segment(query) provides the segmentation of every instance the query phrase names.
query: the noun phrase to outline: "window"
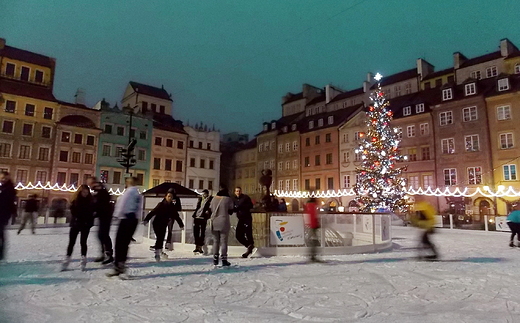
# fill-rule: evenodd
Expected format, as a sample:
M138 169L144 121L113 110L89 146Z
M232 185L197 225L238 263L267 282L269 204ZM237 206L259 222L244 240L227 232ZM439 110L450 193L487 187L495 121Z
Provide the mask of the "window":
M93 146L94 146L95 142L95 136L89 135L87 135L86 145Z
M493 77L498 75L497 68L496 66L491 66L487 68L486 69L486 77L488 78Z
M74 163L80 163L81 161L81 153L79 152L73 152L72 154L72 158L71 162Z
M28 180L28 170L17 170L16 175L16 183L19 183L26 184Z
M287 142L285 145L285 150L286 152L290 152L290 142Z
M309 121L309 127L308 125L309 129L313 129L314 127L314 121L310 120L312 121Z
M292 148L293 146L293 151L297 151L298 149L298 141L293 141Z
M7 143L0 143L0 157L3 158L10 158L11 156L11 144Z
M298 191L298 179L293 179L293 191Z
M363 161L362 160L362 153L355 153L354 155L355 157L354 161L357 162Z
M71 137L71 133L69 132L62 132L61 135L61 142L70 142Z
M279 190L283 190L283 180L279 180L278 183L278 188Z
M327 178L327 189L330 190L334 190L334 178Z
M278 162L278 171L282 171L283 169L283 162Z
M315 181L315 188L316 190L320 190L321 188L321 180L320 178L316 178Z
M285 164L285 169L288 170L290 169L290 161L286 161Z
M315 145L319 145L320 143L320 136L316 136L315 139Z
M104 133L108 134L112 134L113 128L113 126L109 124L105 124L104 129Z
M424 103L419 103L421 104L417 104L415 107L416 109L416 113L421 113L425 111Z
M157 105L155 103L151 103L151 110L156 113L158 112L157 109Z
M159 179L154 179L152 180L153 184L154 187L159 185L160 181Z
M21 72L20 79L23 81L28 81L29 79L30 72L30 68L23 66L21 68Z
M452 90L451 88L449 89L444 89L442 92L442 99L443 101L452 99L453 95L452 97Z
M93 154L87 153L85 155L85 159L84 163L87 164L93 164Z
M498 80L498 91L505 91L509 89L509 82L508 78L503 78Z
M68 151L60 151L59 157L59 161L64 162L68 162Z
M343 178L343 188L350 188L351 183L350 182L350 175L344 175Z
M291 126L291 130L293 131L296 130L297 125L296 124L292 124Z
M397 84L394 88L394 89L396 96L400 96L401 94L401 87L398 85Z
M6 76L14 77L15 71L15 65L11 63L6 63L6 65L5 72Z
M213 190L213 181L212 180L208 180L208 188L209 190Z
M69 183L70 185L74 185L77 186L78 184L79 178L79 174L77 173L71 173L70 175L70 179Z
M136 130L135 128L131 128L129 131L129 137L131 138L135 138L136 136Z
M276 129L276 122L272 122L271 125L271 129Z
M30 159L31 147L32 146L26 145L20 145L19 150L19 159Z
M62 186L61 185L65 184L66 178L66 173L64 172L58 172L57 175L57 181L58 185Z
M199 189L204 189L204 180L199 180Z
M214 169L214 160L209 160L209 169Z
M508 149L513 147L514 146L513 141L513 134L511 133L502 133L504 134L500 134L500 148L503 149Z
M122 146L116 146L116 148L115 157L118 158L122 157L122 155L124 147Z
M453 138L449 138L447 139L442 139L441 143L442 151L443 154L451 154L455 153L454 140Z
M165 106L161 105L160 106L160 112L161 114L165 114Z
M333 157L332 153L328 153L330 154L326 154L326 164L329 165L333 163Z
M43 118L48 120L52 120L53 118L53 109L49 107L45 107L44 109Z
M283 153L283 144L279 144L278 148L278 152L281 153Z
M315 158L315 165L318 166L321 164L320 155L316 155Z
M307 143L304 145L309 146L310 146L310 138L306 138L305 142Z
M423 187L429 187L433 186L433 175L423 175Z
M14 122L12 121L4 120L2 126L2 132L5 133L12 134L14 131Z
M37 171L36 174L36 183L40 182L41 183L46 183L47 179L47 172L45 171Z
M32 124L28 124L24 123L23 126L22 131L22 135L25 136L32 136L33 132L33 126Z
M483 184L482 183L482 172L481 167L469 167L467 168L468 174L468 184L473 185Z
M125 134L125 127L121 126L117 126L116 129L116 134L120 136L124 136Z
M177 148L179 149L183 149L184 147L184 142L182 141L177 141Z
M328 123L329 125L333 124L334 120L334 117L332 116L328 116Z
M517 180L516 169L516 165L505 165L503 166L504 180L508 181L513 180Z
M15 113L16 107L16 102L14 101L6 100L5 112L11 113Z
M407 137L415 137L415 125L409 125L411 126L407 126Z
M111 156L111 145L105 145L107 144L103 145L102 154L102 156Z
M362 132L356 132L354 133L355 137L356 142L357 141L361 139L363 135L362 136Z
M171 139L166 139L166 147L174 148L173 147L173 140Z
M139 139L146 140L147 138L147 132L145 131L140 131L139 134Z
M348 133L344 133L343 136L343 142L346 143L348 142Z
M136 176L137 180L135 184L139 186L142 186L144 182L144 174L140 173L136 174Z
M48 161L49 159L49 157L50 149L46 147L40 147L39 149L38 156L38 160L41 161Z
M480 80L481 78L481 71L473 71L470 73L470 77L473 79Z
M320 118L318 121L318 127L322 127L323 125L323 119Z
M171 171L172 169L172 160L170 159L165 159L165 170L167 171Z
M206 145L206 149L209 150L211 150L211 143L207 143Z
M343 162L349 162L349 152L347 151L348 152L344 152L343 155Z
M194 181L193 179L189 179L188 183L188 187L191 189L194 189Z
M34 116L35 112L35 106L32 104L26 104L25 109L25 115L28 116Z
M160 169L161 165L161 159L159 158L154 158L153 169L158 170Z
M415 148L411 148L409 149L408 150L408 155L409 161L417 161L417 149Z
M421 148L422 160L430 160L430 148L428 147L423 147Z
M115 184L121 184L121 172L117 171L114 171L113 176L113 178L112 183Z
M470 83L465 85L465 94L466 96L475 94L476 92L476 87L475 83Z
M304 186L306 191L310 190L310 179L305 179Z
M155 137L155 141L154 144L158 146L161 146L162 144L162 138L160 137Z
M408 179L408 186L413 188L414 189L418 189L419 187L419 176L409 176Z
M511 119L511 115L510 106L501 106L497 107L497 119L500 120L509 120Z
M266 131L268 130L268 124L264 124L263 126L263 130Z
M140 161L145 161L146 159L146 150L144 149L138 149L137 154L137 159Z
M453 124L453 116L452 111L447 111L445 112L441 112L439 115L440 126L444 126L449 124Z
M176 171L178 172L182 172L182 161L176 161Z
M202 159L201 157L200 162L200 168L205 168L205 159Z
M411 115L411 106L406 106L408 107L404 107L403 111L403 115L406 116Z
M290 190L290 180L288 179L286 180L285 181L285 190L288 191Z
M468 152L475 151L479 151L479 136L477 135L467 135L469 136L465 136L465 141L466 151Z
M443 170L444 176L444 185L449 186L457 185L457 178L456 169L454 168L448 168Z
M190 167L196 167L196 162L195 158L190 158Z
M465 122L477 120L477 108L478 107L475 106L471 107L463 108L463 121Z
M308 156L304 158L304 167L310 167L310 156L309 158Z
M427 123L424 123L420 124L420 134L421 136L428 135L429 133L429 124Z
M74 143L77 144L82 144L83 140L83 135L81 134L75 134L74 137Z
M331 141L331 134L329 133L325 135L327 136L326 137L325 142L330 143Z
M298 160L293 160L293 163L292 168L294 169L298 169Z
M405 94L410 94L411 92L411 83L407 82L406 84L405 82Z
M44 76L43 71L39 70L36 70L35 73L35 82L38 83L43 83L43 78Z
M50 138L51 136L51 127L43 126L42 125L42 129L41 136L43 138Z

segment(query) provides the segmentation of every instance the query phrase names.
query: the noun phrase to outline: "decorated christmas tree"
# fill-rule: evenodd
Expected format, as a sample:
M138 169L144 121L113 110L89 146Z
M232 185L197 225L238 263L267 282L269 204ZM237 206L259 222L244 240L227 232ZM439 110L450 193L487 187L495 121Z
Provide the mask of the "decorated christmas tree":
M400 134L400 129L392 127L390 123L392 119L393 113L389 108L389 104L380 86L381 75L378 73L375 78L378 82L377 88L370 96L371 103L366 112L366 132L360 134L361 143L355 152L361 154L362 165L357 168L358 180L354 189L357 195L357 200L363 212L374 212L380 210L403 210L405 206L404 195L405 182L401 175L405 167L399 167L396 163L407 159L399 152Z

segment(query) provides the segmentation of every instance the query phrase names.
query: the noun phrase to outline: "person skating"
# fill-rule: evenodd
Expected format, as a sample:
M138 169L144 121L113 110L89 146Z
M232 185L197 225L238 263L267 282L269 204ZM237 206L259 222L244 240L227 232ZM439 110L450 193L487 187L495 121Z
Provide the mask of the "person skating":
M194 218L193 223L193 232L196 246L194 252L196 254L204 254L203 248L205 244L205 233L208 219L211 217L211 209L210 207L213 197L209 195L209 191L206 189L204 189L199 199L197 204L196 209L192 216Z
M176 203L174 203L175 200L173 194L169 192L161 202L147 215L143 221L145 225L154 217L152 224L156 236L155 251L155 257L156 261L160 261L161 257L167 255L162 252L166 231L169 221L173 220L177 222L180 226L181 230L184 229L184 225L180 216L178 212L178 207Z
M515 247L514 240L515 234L517 237L518 245L520 248L520 203L519 205L518 203L514 205L513 210L507 217L506 221L511 231L510 241L509 246L511 247Z
M210 205L211 215L211 230L213 237L213 264L216 266L219 262L219 255L221 258L223 266L231 266L227 259L228 243L228 237L231 225L230 216L233 212L234 208L233 200L229 196L228 189L221 185L221 189L212 200Z
M173 231L174 219L170 220L167 227L168 231L167 237L166 240L165 249L171 251L173 250L173 243L172 239L173 235ZM175 205L176 211L177 213L182 211L182 207L180 199L176 194L176 192L174 188L170 188L167 193L171 193L173 195L173 199L172 203Z
M253 208L253 204L250 197L242 193L241 187L235 187L234 206L234 211L237 215L238 221L236 229L236 238L238 242L245 246L247 250L241 257L246 258L253 253L255 249L252 230L252 220L251 209Z
M75 193L71 202L70 209L71 217L69 237L69 241L67 249L66 257L61 270L67 270L77 238L78 234L80 234L81 257L81 269L85 271L87 260L87 240L94 221L94 213L93 200L90 189L87 185L81 185Z
M115 247L114 271L106 275L115 276L125 273L126 269L125 266L127 259L130 242L139 222L138 217L140 213L142 202L142 197L135 185L137 178L133 177L126 178L126 189L123 195L119 197L116 203L113 216L120 220L116 236Z
M316 198L312 197L305 203L305 212L307 216L307 223L310 229L309 243L310 243L309 253L309 257L310 261L315 262L321 262L321 260L317 258L317 248L319 244L318 235L318 230L320 226L318 215L318 206Z
M433 260L438 258L438 254L437 250L435 246L431 240L431 235L433 235L435 231L434 229L435 223L435 209L429 203L425 202L419 202L415 204L415 216L412 217L412 223L419 228L424 229L420 239L419 254L419 259L428 259ZM425 256L421 253L424 248L431 252Z
M114 261L113 254L113 246L110 234L113 212L113 205L110 194L106 188L102 183L97 181L96 177L91 177L89 180L89 185L93 192L95 217L97 217L99 222L98 233L98 237L101 248L101 255L93 261L100 262L104 265L110 264Z
M8 223L10 219L15 207L16 195L16 191L14 186L11 180L8 172L2 171L0 174L0 260L3 260L5 256L5 247L6 243L5 234L5 227Z
M35 234L35 228L37 220L39 207L38 203L37 196L35 193L34 195L30 195L28 200L26 201L21 225L17 233L18 234L22 233L21 232L25 227L26 223L31 220L31 225L32 233Z

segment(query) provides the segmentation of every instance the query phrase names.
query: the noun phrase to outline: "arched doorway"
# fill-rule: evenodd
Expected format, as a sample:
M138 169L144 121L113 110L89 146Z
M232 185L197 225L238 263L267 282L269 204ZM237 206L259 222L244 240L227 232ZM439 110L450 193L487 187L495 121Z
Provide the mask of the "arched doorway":
M491 204L486 200L481 200L479 204L479 214L481 218L484 218L485 215L490 215Z
M294 212L298 212L299 210L299 204L298 200L294 199L291 202L291 211Z

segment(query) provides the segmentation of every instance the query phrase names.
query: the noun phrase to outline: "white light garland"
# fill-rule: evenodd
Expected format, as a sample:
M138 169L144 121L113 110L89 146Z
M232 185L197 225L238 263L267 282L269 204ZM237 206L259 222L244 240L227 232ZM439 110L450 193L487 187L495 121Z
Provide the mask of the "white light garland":
M21 182L16 185L15 190L49 190L63 192L74 192L78 189L74 184L68 186L64 183L61 187L58 183L51 185L49 181L45 186L40 181L35 185L30 182L26 185L23 185ZM114 191L111 187L108 191L110 194L118 196L122 195L125 190L124 188L121 192L119 188Z

